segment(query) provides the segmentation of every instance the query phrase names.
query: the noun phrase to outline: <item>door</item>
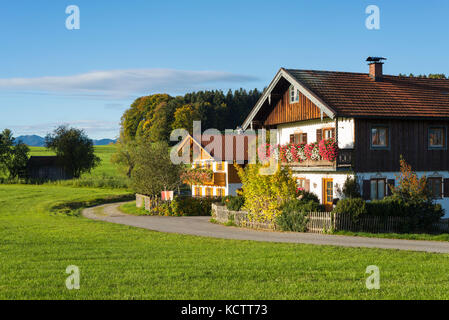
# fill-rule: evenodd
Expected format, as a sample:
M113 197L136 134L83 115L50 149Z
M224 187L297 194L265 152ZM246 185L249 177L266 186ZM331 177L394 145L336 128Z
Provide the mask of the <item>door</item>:
M333 207L333 180L331 179L323 179L323 202L326 211L332 211Z

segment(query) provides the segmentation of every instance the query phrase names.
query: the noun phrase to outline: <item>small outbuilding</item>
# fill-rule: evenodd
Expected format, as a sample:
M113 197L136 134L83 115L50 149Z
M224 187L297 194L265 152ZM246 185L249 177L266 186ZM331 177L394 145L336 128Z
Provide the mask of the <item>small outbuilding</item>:
M27 176L29 179L36 180L51 181L72 179L73 178L69 176L64 169L64 167L60 164L57 156L31 156L27 164Z

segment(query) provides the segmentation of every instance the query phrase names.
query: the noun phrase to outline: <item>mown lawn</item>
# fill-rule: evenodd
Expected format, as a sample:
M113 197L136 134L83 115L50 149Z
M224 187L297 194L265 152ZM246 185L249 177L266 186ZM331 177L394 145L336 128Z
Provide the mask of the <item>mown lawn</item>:
M71 208L59 205L64 202L79 202L103 197L123 194L124 191L100 189L59 187L55 186L1 185L0 193L0 299L9 299L357 299L412 299L449 298L449 255L374 249L361 249L324 246L266 243L227 240L167 234L91 220L75 215L67 215ZM378 265L381 271L381 290L365 289L365 270L368 265ZM80 290L69 290L65 288L66 268L70 265L79 266L81 273ZM52 209L57 203L59 214Z

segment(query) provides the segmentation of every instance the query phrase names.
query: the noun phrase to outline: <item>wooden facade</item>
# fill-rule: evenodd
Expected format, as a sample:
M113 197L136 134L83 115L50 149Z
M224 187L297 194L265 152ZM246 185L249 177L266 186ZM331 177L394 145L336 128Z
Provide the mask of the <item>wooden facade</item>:
M438 149L429 148L429 128L437 126L445 127L446 136L449 126L449 120L444 121L389 119L359 119L355 118L355 165L354 170L357 172L399 171L400 166L399 162L401 154L414 171L445 171L449 170L449 153L447 149L447 141L445 147ZM388 137L389 143L388 147L383 149L376 149L371 146L371 131L374 126L386 126L389 131Z
M288 87L287 87L274 107L268 115L264 121L265 126L277 125L278 124L298 121L315 119L319 119L321 116L321 110L314 104L305 96L299 92L299 102L290 103L290 93Z

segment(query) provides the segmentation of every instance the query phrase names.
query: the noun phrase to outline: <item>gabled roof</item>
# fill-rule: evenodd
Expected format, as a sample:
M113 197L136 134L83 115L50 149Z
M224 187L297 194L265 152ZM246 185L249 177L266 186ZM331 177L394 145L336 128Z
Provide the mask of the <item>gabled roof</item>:
M247 129L251 122L257 114L261 107L269 98L271 92L282 76L302 92L319 108L331 118L336 116L353 117L379 117L440 118L449 118L449 80L443 79L437 79L406 77L383 75L382 81L374 81L368 74L362 73L285 69L281 68L259 101L243 124L243 128Z
M189 134L177 145L177 151L180 151L188 141L192 141L196 145L207 155L214 161L229 161L233 162L246 161L250 158L249 152L250 146L257 139L257 135L247 134L246 135L230 134L226 135L222 134L218 136L203 134L200 142ZM219 140L218 144L219 148L218 150L214 150L214 138ZM242 143L244 145L238 145L238 143Z
M322 113L324 113L329 117L333 119L336 115L336 111L334 110L327 104L317 95L312 91L307 88L303 83L294 77L285 69L281 68L276 75L264 92L244 122L242 128L245 130L250 126L251 122L265 103L268 101L271 105L271 96L272 92L275 88L280 80L283 78L290 82L293 86L303 94L310 100L319 108L320 108Z
M440 117L449 117L449 80L383 75L381 81L374 81L368 74L360 73L301 70L290 69L286 71L312 91L335 110L339 116L349 116L353 117L362 116L391 117L423 117L427 118Z

